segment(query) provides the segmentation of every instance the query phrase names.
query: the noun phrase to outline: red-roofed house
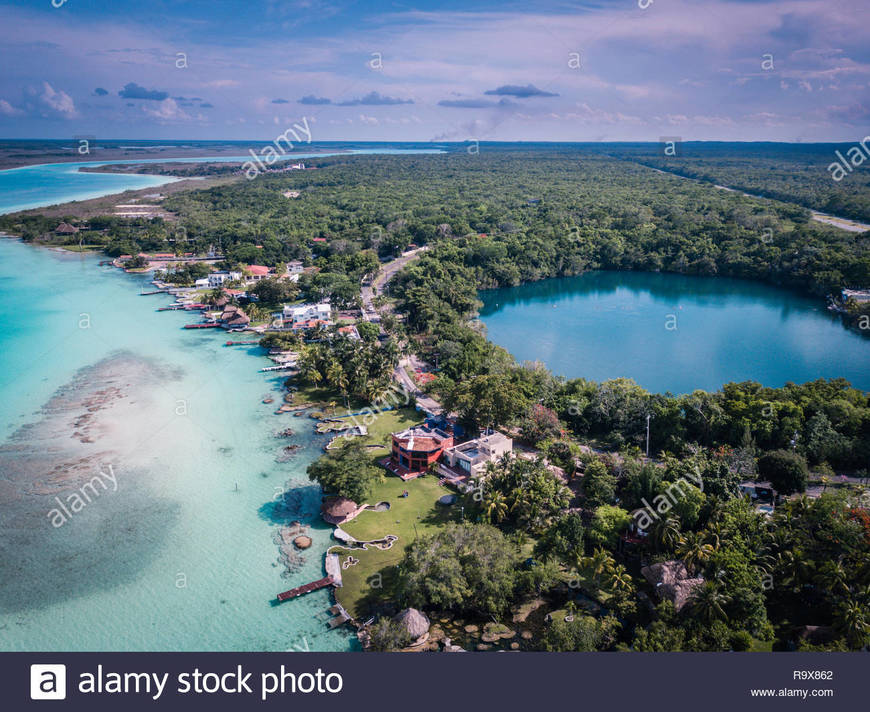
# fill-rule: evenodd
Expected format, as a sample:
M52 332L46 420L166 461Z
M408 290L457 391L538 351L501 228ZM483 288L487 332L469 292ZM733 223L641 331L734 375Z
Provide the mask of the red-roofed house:
M386 468L406 481L426 472L430 465L439 459L446 448L453 447L453 435L436 428L431 428L424 426L418 426L391 435L392 443L391 455Z
M260 265L248 265L243 269L251 275L247 280L257 282L270 276L270 268Z
M355 325L346 325L338 328L338 333L343 335L354 341L360 341L361 338L357 329Z

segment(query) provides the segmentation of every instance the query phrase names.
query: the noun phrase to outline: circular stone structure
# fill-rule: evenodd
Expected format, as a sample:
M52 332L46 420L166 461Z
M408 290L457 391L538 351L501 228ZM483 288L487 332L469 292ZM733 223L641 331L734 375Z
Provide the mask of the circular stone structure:
M312 539L305 535L300 535L293 539L294 545L298 548L303 550L309 548L312 544Z

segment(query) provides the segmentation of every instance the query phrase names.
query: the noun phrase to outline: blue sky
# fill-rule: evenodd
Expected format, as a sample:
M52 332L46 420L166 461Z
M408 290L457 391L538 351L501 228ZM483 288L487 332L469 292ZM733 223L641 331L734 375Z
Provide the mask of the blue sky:
M863 0L601 0L597 2L396 2L325 0L33 0L0 2L0 137L37 138L255 139L268 140L306 117L314 140L658 140L664 135L696 140L858 141L870 132L870 4Z

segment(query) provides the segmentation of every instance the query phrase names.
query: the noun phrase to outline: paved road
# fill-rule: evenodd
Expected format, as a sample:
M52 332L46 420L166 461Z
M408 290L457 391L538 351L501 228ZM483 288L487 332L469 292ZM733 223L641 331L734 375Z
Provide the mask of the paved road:
M387 284L392 277L420 254L428 248L424 246L404 253L399 257L383 265L380 272L370 285L364 285L360 288L364 308L362 313L367 321L377 320L378 313L374 305L374 298L384 293Z
M414 365L411 359L404 357L399 361L398 365L394 370L394 379L409 393L414 396L416 403L423 409L436 415L442 413L442 407L439 402L435 400L421 391L411 377L409 377L406 368L413 369Z
M374 304L374 298L384 293L386 286L392 277L424 251L428 248L424 246L404 253L399 257L383 265L380 272L370 285L362 285L361 290L363 305L363 316L368 321L379 321L380 315ZM413 370L422 364L413 356L409 358L405 357L401 359L393 374L394 379L405 391L413 396L419 406L425 410L437 414L442 411L441 405L436 401L422 392L412 378L408 376L406 368Z

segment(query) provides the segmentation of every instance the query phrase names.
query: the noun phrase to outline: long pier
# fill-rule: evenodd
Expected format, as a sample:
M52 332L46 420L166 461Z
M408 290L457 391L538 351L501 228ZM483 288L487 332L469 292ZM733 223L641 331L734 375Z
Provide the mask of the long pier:
M285 601L334 584L334 578L330 575L319 580L312 582L303 585L278 594L277 598L279 602Z

